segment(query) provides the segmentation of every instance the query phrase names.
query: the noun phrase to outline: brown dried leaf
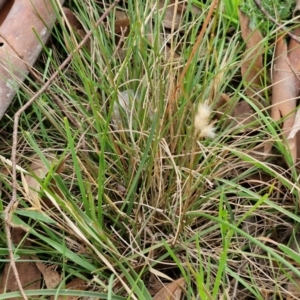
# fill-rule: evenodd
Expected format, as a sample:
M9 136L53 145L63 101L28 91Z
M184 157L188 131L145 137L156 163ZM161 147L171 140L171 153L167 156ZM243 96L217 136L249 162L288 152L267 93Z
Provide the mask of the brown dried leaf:
M292 128L289 134L288 139L291 139L295 137L297 133L300 129L300 109L298 109L296 113L295 120ZM298 154L297 157L298 158L299 158Z
M167 2L160 0L158 4L159 11L160 15L162 13L164 13L163 21L163 25L165 28L177 30L180 26L182 15L179 11L178 9L178 5L176 2L170 4L170 2L164 10L165 4Z
M117 10L116 12L115 29L115 33L117 34L121 34L123 31L125 37L129 34L130 26L130 20L124 12Z
M153 300L179 300L181 299L182 291L185 287L185 282L184 278L180 278L168 284L161 289L153 298Z
M289 44L289 50L288 55L293 73L295 74L295 78L296 96L299 96L300 86L300 54L300 46L297 42L292 39L291 40ZM300 113L299 108L298 110L295 117L295 121L293 125L292 129L288 137L288 139L296 137L296 144L298 145L300 141L300 134L297 134L300 128ZM300 34L300 27L295 29L293 33L294 35L299 36ZM300 155L300 147L297 147L297 158L299 161ZM298 0L299 4L300 6L300 0L299 2Z
M245 125L250 124L255 121L254 115L255 113L254 111L248 103L244 100L243 100L239 102L238 103L235 107L233 112L233 116L236 122L240 125ZM249 125L248 130L250 130L250 132L253 128L252 129ZM243 131L247 131L246 127Z
M240 127L239 131L240 133L252 131L254 128L253 123L255 120L254 116L255 112L248 103L244 100L239 101L234 107L231 111L229 106L230 98L227 94L222 93L219 97L218 101L215 108L217 115L218 119L222 115L226 114L227 118L226 124L230 125L232 123L235 125Z
M274 120L278 122L281 118L285 118L283 125L283 132L287 140L288 146L291 152L294 163L296 160L297 152L296 137L288 138L291 130L295 121L295 117L296 99L298 93L296 83L297 78L291 67L291 63L289 59L288 54L287 46L282 36L276 40L275 57L273 65L272 88L272 104L271 115Z
M157 294L163 287L163 286L162 282L157 279L157 278L153 276L149 282L148 286L148 290L151 296L153 296Z
M29 256L21 255L19 260L28 260L23 262L16 262L16 266L18 271L19 277L24 290L40 289L41 285L41 273L34 262L33 262ZM19 291L19 289L13 272L10 266L10 263L6 263L3 273L1 275L0 294L7 292ZM23 240L24 236L24 231L19 228L12 228L12 241L15 245L19 245L22 240ZM27 240L25 240L24 245L29 246L30 242ZM16 298L9 298L12 299L23 299L16 296Z
M261 72L263 69L263 64L262 55L264 51L263 45L261 42L263 38L259 30L257 29L252 30L250 27L250 19L244 13L239 10L239 18L241 26L241 30L243 39L246 44L246 49L245 54L242 61L241 69L243 80L245 84L246 92L249 97L254 97L255 94L261 90Z
M289 43L288 50L288 57L290 62L290 66L294 74L296 91L296 95L298 96L300 91L300 46L298 42L293 39L291 39ZM300 34L300 27L299 27L295 29L293 33L294 35L299 36Z
M31 174L27 174L24 176L21 172L21 176L23 185L25 191L25 195L26 199L30 202L33 208L40 211L41 209L40 197L39 196L40 185L36 178L30 175ZM30 168L35 175L37 177L40 179L44 179L48 172L48 169L41 160L36 158L37 159L33 159Z
M70 26L73 30L77 31L80 36L80 31L85 31L83 26L74 13L69 8L63 7L63 11Z
M291 294L287 295L286 300L293 300L298 298L299 300L300 296L300 278L295 276L292 276L292 278L293 282L289 282L286 287L287 291Z
M66 18L66 23L68 28L71 33L75 33L79 38L81 40L85 37L86 33L85 29L76 16L69 8L63 7L63 12ZM70 38L66 36L65 32L63 32L65 44L69 52L71 52L72 51L74 46L72 45L72 41L70 44ZM78 45L76 38L74 35L72 35L73 39L75 45ZM89 42L86 43L89 45Z
M34 259L37 267L42 274L46 285L47 289L53 289L57 287L60 283L62 279L62 276L55 270L56 266L57 265L46 266L44 263L40 262L39 258L35 256L32 256L32 259Z
M76 278L74 279L66 285L66 289L70 290L74 289L79 290L85 290L87 287L87 285L84 280L83 280L79 278ZM52 296L51 298L50 296L50 300L55 300L53 299L62 300L77 300L78 298L78 296L60 296L56 298L54 297L56 296Z

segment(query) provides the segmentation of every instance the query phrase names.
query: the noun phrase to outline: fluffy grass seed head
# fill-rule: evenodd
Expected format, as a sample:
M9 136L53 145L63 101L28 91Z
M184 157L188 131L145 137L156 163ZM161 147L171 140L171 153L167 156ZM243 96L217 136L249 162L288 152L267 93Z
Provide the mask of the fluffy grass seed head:
M194 121L194 125L196 130L200 132L200 137L204 137L213 138L215 137L215 129L212 124L209 123L209 119L211 114L211 109L207 102L203 102L205 103L199 103L198 107L197 108L197 112Z

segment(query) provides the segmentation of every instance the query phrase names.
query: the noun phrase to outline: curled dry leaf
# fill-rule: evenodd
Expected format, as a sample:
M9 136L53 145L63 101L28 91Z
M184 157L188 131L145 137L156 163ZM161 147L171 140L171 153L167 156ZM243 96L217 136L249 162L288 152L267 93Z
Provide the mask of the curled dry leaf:
M185 282L184 278L180 278L170 283L165 286L160 290L158 292L153 298L153 300L179 300L181 299L182 291L185 287Z
M41 40L44 44L47 40L56 18L56 14L52 6L52 1L48 0L44 1L36 0L17 0L9 1L0 11L0 99L0 120L5 112L15 95L22 82L25 78L29 71L28 67L33 66L42 49ZM59 0L62 4L64 0Z
M244 13L239 10L239 21L240 19L242 37L246 45L246 50L242 60L241 70L243 79L245 86L247 95L250 97L254 97L261 89L261 78L263 69L263 63L262 56L264 49L262 42L263 38L259 30L256 27L253 31L250 27L250 19Z

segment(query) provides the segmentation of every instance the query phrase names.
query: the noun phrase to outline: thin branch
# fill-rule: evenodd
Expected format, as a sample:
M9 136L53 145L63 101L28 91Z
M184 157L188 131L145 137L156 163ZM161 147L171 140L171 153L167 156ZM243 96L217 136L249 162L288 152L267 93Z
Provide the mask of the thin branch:
M300 39L295 35L288 31L288 30L284 25L279 22L267 12L265 8L262 5L260 0L254 0L255 3L260 11L272 22L281 30L285 32L284 33L291 37L292 39L299 43L300 43Z
M24 300L28 299L24 291L18 275L18 273L15 262L12 247L11 235L10 231L12 226L11 225L10 216L12 212L13 207L17 201L17 196L16 161L16 152L18 140L18 125L21 114L29 107L33 104L33 102L45 92L53 81L57 78L60 73L69 63L73 57L87 42L90 37L93 33L94 28L97 28L105 19L109 14L111 10L115 7L120 0L115 0L113 4L105 11L101 17L95 24L93 29L89 31L73 52L68 55L68 56L59 67L57 70L31 99L15 113L14 117L13 140L11 161L12 163L12 195L11 199L4 212L5 220L5 228L8 248L11 265L16 280L18 285L19 290Z

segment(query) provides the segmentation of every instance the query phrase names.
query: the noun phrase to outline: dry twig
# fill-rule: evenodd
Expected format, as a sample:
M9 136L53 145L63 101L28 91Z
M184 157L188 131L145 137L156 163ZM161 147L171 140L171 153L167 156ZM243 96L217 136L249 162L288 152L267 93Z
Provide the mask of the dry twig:
M12 160L12 195L11 199L4 212L5 222L5 229L6 233L7 243L11 265L13 271L21 294L24 300L28 299L24 291L19 277L14 258L12 247L11 235L10 231L12 226L10 219L12 209L17 201L17 190L16 167L16 151L18 139L18 125L20 116L26 109L32 105L34 101L46 91L50 85L57 77L60 73L69 63L73 57L75 53L83 47L93 33L93 29L88 32L75 50L71 53L68 56L59 67L57 70L31 99L15 113L14 117L13 140L11 162ZM117 4L121 0L115 0L111 6L105 11L101 17L96 23L94 27L98 27L104 20L110 12Z

